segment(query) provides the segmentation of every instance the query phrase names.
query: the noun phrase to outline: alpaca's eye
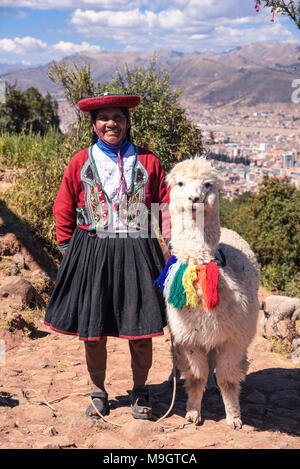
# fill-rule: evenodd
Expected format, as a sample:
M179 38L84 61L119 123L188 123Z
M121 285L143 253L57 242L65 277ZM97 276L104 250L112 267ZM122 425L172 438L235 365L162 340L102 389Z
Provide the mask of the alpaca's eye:
M211 183L207 183L209 182L205 183L205 188L210 188L211 187Z
M181 188L183 186L183 182L178 182L178 184Z

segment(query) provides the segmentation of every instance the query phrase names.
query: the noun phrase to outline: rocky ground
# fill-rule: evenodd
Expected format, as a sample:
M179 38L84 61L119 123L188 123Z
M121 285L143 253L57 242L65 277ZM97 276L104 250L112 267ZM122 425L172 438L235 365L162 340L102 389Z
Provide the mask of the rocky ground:
M274 343L261 337L259 323L256 336L249 350L250 367L241 391L242 430L233 430L227 426L222 399L215 389L206 390L203 401L203 423L197 427L184 421L186 398L182 380L177 386L175 403L170 413L165 419L158 421L168 409L172 400L173 384L168 378L172 369L169 334L166 327L164 336L153 339L154 351L153 364L148 381L154 412L153 421L132 420L130 406L131 373L128 341L121 339L110 338L108 342L108 369L106 383L110 405L110 414L107 418L108 422L90 420L84 415L90 399L84 395L90 391L89 377L86 370L83 343L76 337L53 332L43 324L43 311L55 277L56 264L28 234L13 214L2 204L0 210L0 346L0 449L96 449L152 449L173 451L177 449L300 449L300 367L287 356L275 352ZM270 293L260 289L260 299Z

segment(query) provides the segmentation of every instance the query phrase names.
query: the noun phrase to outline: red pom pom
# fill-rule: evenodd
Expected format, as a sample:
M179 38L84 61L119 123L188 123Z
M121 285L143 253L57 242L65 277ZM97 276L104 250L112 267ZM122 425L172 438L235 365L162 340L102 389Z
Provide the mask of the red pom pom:
M212 309L218 305L219 303L218 291L219 269L216 263L212 261L206 265L206 289L207 307L208 309Z

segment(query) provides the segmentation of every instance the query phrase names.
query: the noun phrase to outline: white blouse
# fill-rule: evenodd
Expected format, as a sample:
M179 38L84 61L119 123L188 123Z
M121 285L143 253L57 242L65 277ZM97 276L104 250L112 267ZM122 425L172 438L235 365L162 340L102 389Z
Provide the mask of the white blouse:
M113 208L116 203L120 201L124 192L123 188L121 185L119 197L118 195L120 180L120 173L117 158L113 159L107 155L95 144L93 147L92 151L94 159L100 179L103 188L110 200ZM122 157L122 167L127 189L131 186L132 169L135 159L135 149L133 145L131 145ZM109 227L109 232L128 232L128 227L123 224L114 208L113 211L112 223Z

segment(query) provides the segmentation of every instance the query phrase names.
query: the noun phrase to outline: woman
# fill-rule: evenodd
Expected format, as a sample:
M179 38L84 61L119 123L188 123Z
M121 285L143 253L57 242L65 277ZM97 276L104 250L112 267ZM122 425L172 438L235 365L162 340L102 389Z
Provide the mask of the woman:
M79 101L78 108L84 112L90 112L93 130L98 142L74 155L66 170L53 209L56 220L56 234L59 248L65 253L58 273L55 287L46 311L45 322L56 331L78 335L85 345L87 366L93 385L91 396L96 407L104 416L109 412L108 397L105 387L106 359L106 344L107 336L124 338L129 340L133 381L132 398L132 414L134 418L151 418L151 408L147 389L145 385L152 360L152 337L163 334L163 328L166 324L164 302L153 282L159 275L164 266L164 260L158 241L152 234L150 225L151 203L163 204L163 221L160 225L167 243L170 230L167 206L168 195L164 180L164 172L157 157L149 150L137 147L130 142L130 118L128 110L140 104L140 97L136 95L118 95L107 94ZM94 418L99 417L91 404L87 410L87 415Z

